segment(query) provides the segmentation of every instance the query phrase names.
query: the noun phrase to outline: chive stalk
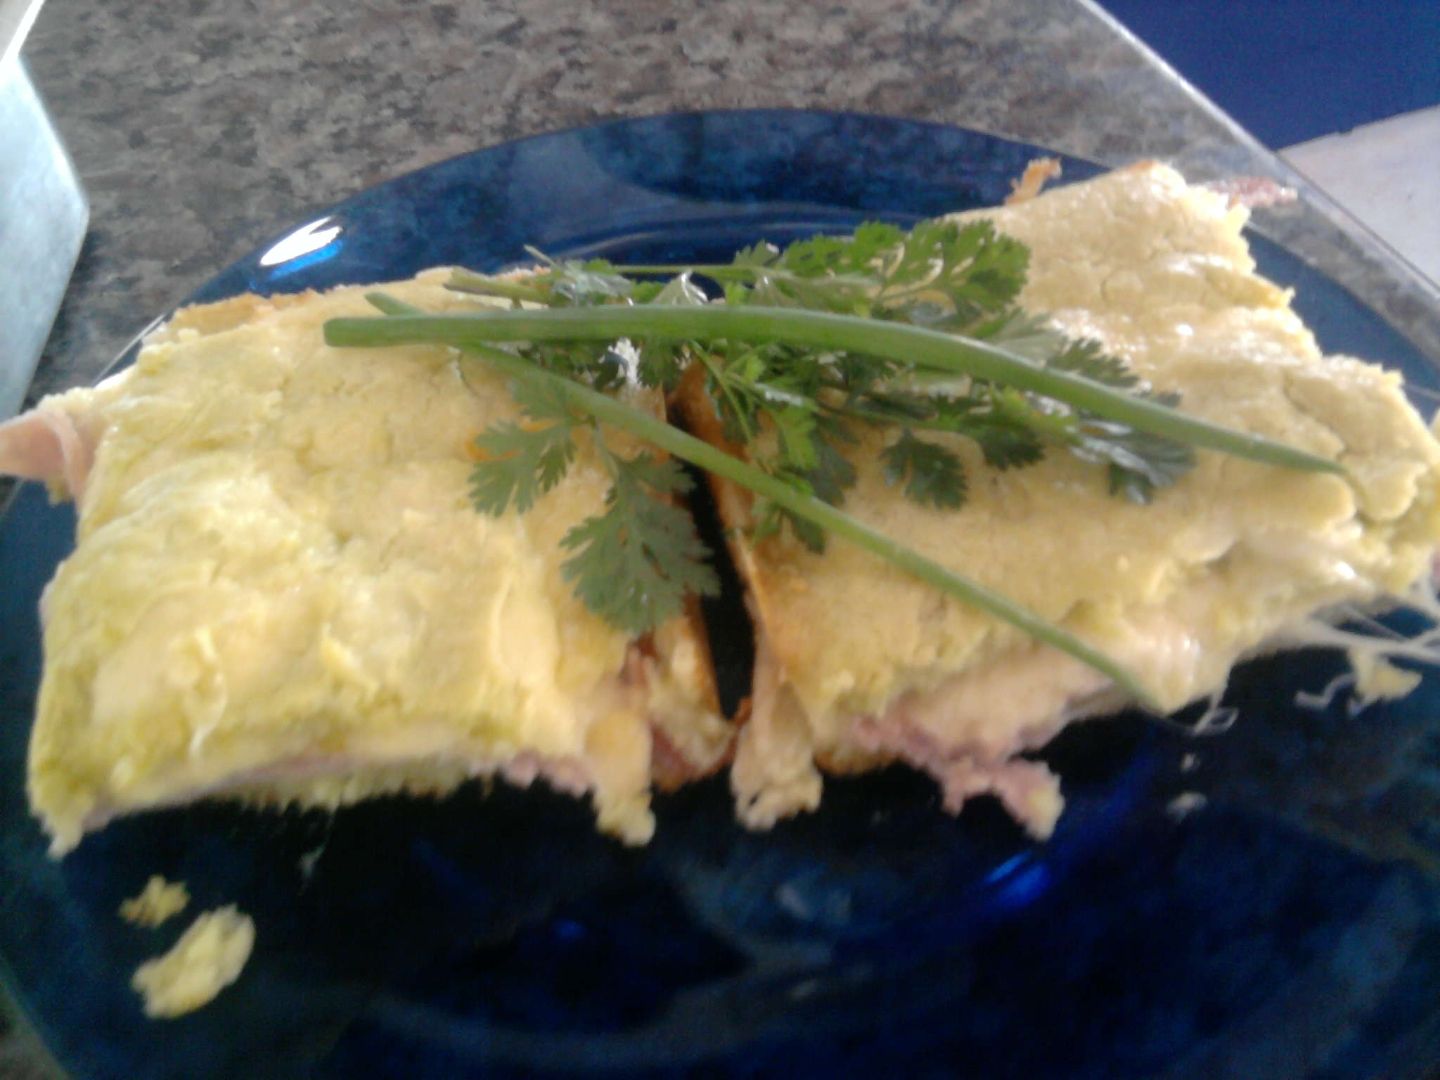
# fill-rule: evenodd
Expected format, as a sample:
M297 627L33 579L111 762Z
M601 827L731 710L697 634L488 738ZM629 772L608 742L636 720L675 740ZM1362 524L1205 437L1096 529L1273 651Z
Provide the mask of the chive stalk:
M1342 472L1340 464L1285 444L1203 420L1145 398L1112 389L1083 376L1044 367L993 344L901 323L799 309L756 307L616 306L480 312L457 315L398 315L383 319L336 319L326 325L327 340L333 344L376 346L407 343L437 343L463 347L511 341L611 341L623 337L671 340L718 339L783 342L822 350L845 351L888 358L928 369L988 380L1055 399L1137 430L1254 461L1309 472Z

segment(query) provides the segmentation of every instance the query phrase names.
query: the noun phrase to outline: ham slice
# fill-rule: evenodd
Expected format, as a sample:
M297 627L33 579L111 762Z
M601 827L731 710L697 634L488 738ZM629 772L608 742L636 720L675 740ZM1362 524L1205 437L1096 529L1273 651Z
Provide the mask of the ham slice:
M52 487L61 487L77 499L82 493L93 461L94 444L67 412L50 409L35 409L0 425L0 473L25 479L41 481Z
M120 395L131 376L130 368L108 377L94 387L80 388L46 399L33 409L0 424L0 474L44 483L54 491L79 501L83 495L95 458L96 449L105 429L105 406Z

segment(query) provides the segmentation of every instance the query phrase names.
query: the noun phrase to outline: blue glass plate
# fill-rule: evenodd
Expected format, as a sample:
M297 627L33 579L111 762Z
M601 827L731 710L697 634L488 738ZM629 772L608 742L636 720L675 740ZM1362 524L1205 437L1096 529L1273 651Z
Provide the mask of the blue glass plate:
M759 836L737 828L722 780L659 799L655 843L633 851L595 834L589 809L543 791L466 789L445 802L382 800L337 814L265 814L214 804L120 821L56 864L25 807L23 761L41 659L35 606L42 587L73 542L73 516L27 486L0 527L0 947L7 982L61 1062L86 1077L231 1076L891 1075L1259 1077L1420 1076L1440 1055L1440 687L1432 678L1405 701L1364 711L1296 709L1295 691L1320 689L1341 667L1315 652L1244 667L1229 694L1241 718L1227 734L1203 738L1133 715L1069 730L1044 754L1061 776L1070 807L1048 845L1030 843L992 802L979 799L957 820L940 813L932 784L900 770L828 785L823 810ZM642 262L711 261L761 237L779 241L876 218L899 222L1000 201L1036 148L963 130L854 115L749 111L617 122L483 150L387 183L281 234L188 299L398 278L440 262L495 268L520 259L528 242L556 255L604 254ZM154 872L190 883L196 910L234 901L256 918L258 947L241 980L207 1008L175 1022L146 1022L127 981L137 963L171 943L184 920L150 932L121 923L115 908ZM1297 305L1327 346L1399 365L1413 385L1436 388L1436 374L1404 340L1341 289L1256 237L1263 271L1298 290ZM743 664L744 646L722 640L728 681ZM1093 166L1067 161L1068 180L1093 175Z

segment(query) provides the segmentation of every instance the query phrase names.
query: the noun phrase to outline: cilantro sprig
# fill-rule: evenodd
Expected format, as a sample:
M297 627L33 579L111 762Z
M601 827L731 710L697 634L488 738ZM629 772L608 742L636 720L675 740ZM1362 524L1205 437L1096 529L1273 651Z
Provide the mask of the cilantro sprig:
M471 500L476 509L486 514L501 515L512 505L522 514L563 479L576 455L574 432L583 419L573 411L564 397L545 385L517 384L512 390L525 422L500 422L477 437L474 445L482 464L471 472Z
M932 221L905 232L889 224L868 224L849 237L819 237L784 248L758 243L723 265L629 266L552 259L532 250L539 268L523 277L455 271L450 287L510 301L514 309L430 316L386 297L372 297L386 319L333 319L324 330L331 345L364 346L430 342L454 346L511 378L523 420L494 426L479 436L471 496L480 512L523 511L561 480L576 457L576 434L587 429L612 480L604 510L567 534L564 572L588 606L618 626L638 633L679 612L685 595L718 587L687 514L675 504L690 482L673 460L644 453L627 458L610 449L605 432L618 430L753 492L757 538L784 526L817 551L830 535L856 544L936 587L1093 666L1143 702L1147 692L1121 665L1052 623L856 520L839 509L857 474L849 455L864 428L882 434L881 474L907 498L940 511L963 507L969 479L952 437L972 439L988 468L1024 468L1056 449L1106 468L1112 493L1143 503L1192 467L1199 448L1306 471L1339 471L1335 462L1179 412L1176 397L1153 393L1095 342L1068 339L1043 317L1016 305L1029 260L1027 248L983 223ZM620 400L612 392L628 382L671 391L691 368L698 369L730 443L744 449L744 458L710 445ZM696 285L695 278L711 281L717 299Z
M681 612L686 594L713 595L719 591L719 578L707 561L709 553L698 537L691 516L672 500L689 492L693 483L675 460L644 453L628 459L615 456L600 441L601 455L613 479L604 513L587 519L564 535L561 546L575 553L562 565L565 578L575 584L577 594L588 607L618 627L634 634L644 633Z

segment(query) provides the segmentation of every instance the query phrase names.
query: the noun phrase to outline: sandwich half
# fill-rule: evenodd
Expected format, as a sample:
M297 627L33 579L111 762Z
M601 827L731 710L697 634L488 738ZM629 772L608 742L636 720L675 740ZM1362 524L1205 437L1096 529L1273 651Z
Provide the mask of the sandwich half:
M0 430L0 470L45 480L78 503L77 545L46 590L42 605L45 665L29 756L29 797L59 854L117 815L214 796L330 808L386 792L443 793L471 777L499 776L524 785L541 776L558 789L592 798L600 828L634 844L651 837L651 782L671 786L716 768L729 752L730 727L719 715L706 641L697 618L678 618L639 638L616 629L583 607L562 575L562 535L603 506L608 474L585 444L565 480L524 515L481 516L466 497L475 436L489 425L519 417L505 381L483 370L462 370L454 351L439 347L340 351L323 345L322 326L330 317L373 314L359 288L321 294L239 298L180 311L147 339L134 366L98 386L57 395ZM384 287L399 299L436 311L474 304L444 289L442 272ZM636 389L635 404L659 412L659 396Z
M1030 264L1020 306L1047 315L1070 336L1097 340L1156 390L1180 393L1182 410L1338 460L1345 475L1297 473L1205 452L1192 472L1143 507L1109 493L1104 470L1057 452L1025 470L995 471L963 437L936 435L960 453L972 478L966 504L956 512L919 507L888 483L879 459L886 436L861 429L849 454L860 476L842 504L847 512L1083 638L1135 672L1167 711L1220 692L1241 657L1313 638L1306 630L1344 607L1389 605L1427 581L1440 532L1440 445L1404 396L1399 376L1355 359L1324 356L1279 287L1257 275L1242 232L1247 212L1159 164L1146 163L977 214L1029 247ZM836 539L816 555L786 533L750 540L751 499L722 479L712 484L756 625L757 653L749 718L739 735L731 777L741 819L757 829L819 804L823 771L851 773L903 761L935 777L952 812L977 793L993 793L1037 838L1049 835L1064 804L1058 782L1042 763L1024 757L1076 718L1117 710L1127 703L1105 676ZM726 440L701 376L693 371L680 391L691 429L719 446Z

